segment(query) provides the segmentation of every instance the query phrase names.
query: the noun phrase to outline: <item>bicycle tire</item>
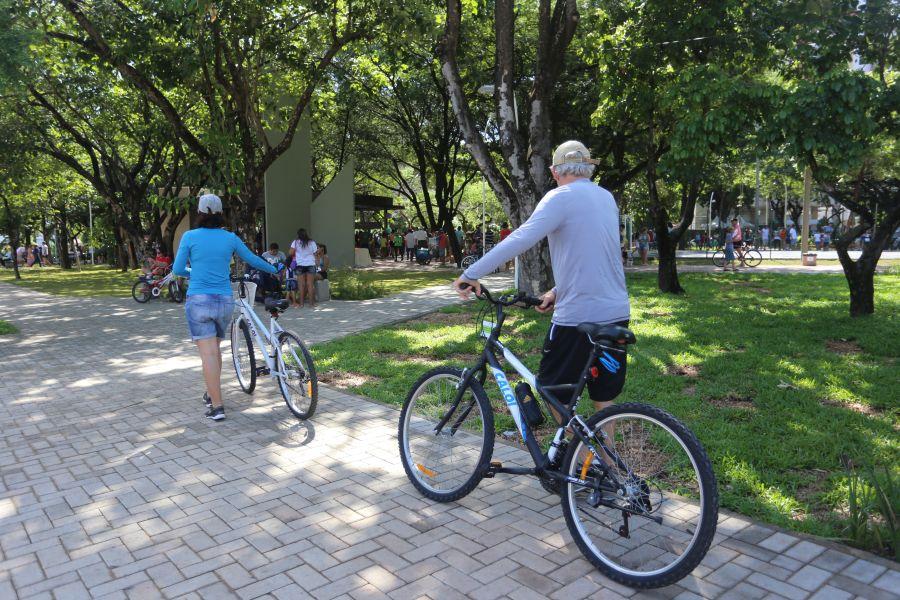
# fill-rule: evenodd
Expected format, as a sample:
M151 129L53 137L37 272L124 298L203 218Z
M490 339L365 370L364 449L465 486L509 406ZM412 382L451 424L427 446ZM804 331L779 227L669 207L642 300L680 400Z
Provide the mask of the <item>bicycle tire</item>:
M146 303L150 300L151 296L149 289L149 284L143 281L139 280L133 284L132 291L132 295L135 301L139 303ZM138 290L140 286L141 291Z
M170 299L174 302L181 304L184 300L184 293L180 285L176 282L171 282L168 287L168 291Z
M716 250L713 254L711 260L714 266L719 267L724 267L725 263L725 254L723 250Z
M411 410L425 386L431 382L443 378L457 383L462 377L462 369L450 367L438 367L427 372L413 385L404 403L400 416L398 432L398 442L401 459L404 469L411 483L425 497L438 502L448 502L455 501L469 494L479 484L488 468L494 445L494 432L493 413L488 399L481 384L476 379L470 379L468 387L477 404L482 418L483 434L480 453L470 476L453 489L441 491L423 484L417 472L427 473L428 469L419 464L414 465L409 445L409 427L411 419Z
M231 333L232 359L239 385L245 393L250 394L254 391L256 384L256 360L253 343L246 323L242 317L233 320L231 326ZM247 361L249 368L248 374L244 375L241 371L241 363L243 359L239 355L240 349L242 345L247 349L248 356Z
M301 349L302 359L305 364L306 380L300 382L303 387L301 393L305 392L309 400L309 405L303 409L294 406L289 396L284 378L278 376L278 385L287 406L292 413L300 419L307 419L312 417L317 407L318 389L317 376L312 356L305 345L295 333L288 331L282 331L278 337L278 368L280 372L285 370L282 345L284 340L291 339Z
M645 575L636 575L617 568L583 533L576 522L573 492L575 485L567 483L563 485L561 498L564 517L571 535L584 556L602 573L614 581L638 589L648 589L671 585L691 573L700 563L705 556L715 535L718 513L718 493L715 476L708 456L696 436L675 417L659 408L647 404L626 403L608 407L597 413L587 421L588 427L594 432L602 422L616 416L638 415L662 425L673 435L690 457L693 465L700 478L701 502L699 525L695 530L689 549L665 570ZM576 439L569 447L563 465L563 473L569 473L573 463L581 454L583 443ZM638 549L650 545L646 528L642 528ZM604 550L611 556L615 556L609 548L615 544L611 542L603 544ZM641 479L642 491L648 485Z
M748 267L752 268L757 266L761 263L763 259L762 255L760 251L755 249L751 249L746 252L744 256L744 264Z
M468 255L463 258L461 262L461 266L464 270L470 267L477 262L478 258L474 255Z

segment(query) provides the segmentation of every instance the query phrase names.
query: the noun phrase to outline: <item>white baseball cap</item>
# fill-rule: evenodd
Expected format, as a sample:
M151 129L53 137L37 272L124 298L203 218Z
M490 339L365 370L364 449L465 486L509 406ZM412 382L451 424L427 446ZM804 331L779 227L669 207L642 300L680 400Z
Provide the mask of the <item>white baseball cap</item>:
M198 213L222 213L223 211L222 201L216 194L205 194L200 196L198 204Z
M556 166L564 164L599 164L599 162L590 158L590 152L584 144L578 141L570 140L559 145L554 152L552 165Z

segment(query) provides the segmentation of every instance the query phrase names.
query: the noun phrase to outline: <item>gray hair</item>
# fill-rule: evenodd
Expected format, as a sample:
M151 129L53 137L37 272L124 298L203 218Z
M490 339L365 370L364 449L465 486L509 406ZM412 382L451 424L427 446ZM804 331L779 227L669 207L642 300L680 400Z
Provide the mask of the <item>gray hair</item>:
M578 177L583 177L590 178L595 170L595 166L589 163L563 163L553 167L557 176L562 177L570 175Z

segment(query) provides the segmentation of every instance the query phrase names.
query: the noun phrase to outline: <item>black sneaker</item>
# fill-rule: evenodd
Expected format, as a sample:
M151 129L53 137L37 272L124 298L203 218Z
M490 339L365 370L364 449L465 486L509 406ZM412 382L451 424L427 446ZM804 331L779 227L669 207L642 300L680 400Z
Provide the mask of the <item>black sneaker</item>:
M221 407L215 408L211 407L205 414L206 417L215 421L225 420L224 407L220 406Z
M208 394L207 392L204 392L203 398L203 402L204 402L207 408L211 408L212 404L211 399Z

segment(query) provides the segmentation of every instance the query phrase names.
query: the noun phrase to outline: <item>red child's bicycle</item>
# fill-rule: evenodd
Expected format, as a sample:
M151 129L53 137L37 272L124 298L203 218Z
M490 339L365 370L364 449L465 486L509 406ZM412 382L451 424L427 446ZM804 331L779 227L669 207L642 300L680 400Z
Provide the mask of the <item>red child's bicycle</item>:
M160 297L165 290L169 300L178 303L183 302L185 295L185 289L181 278L176 276L171 270L168 270L164 277L158 278L152 273L139 276L132 288L132 295L135 301L139 303L146 303L152 298Z

